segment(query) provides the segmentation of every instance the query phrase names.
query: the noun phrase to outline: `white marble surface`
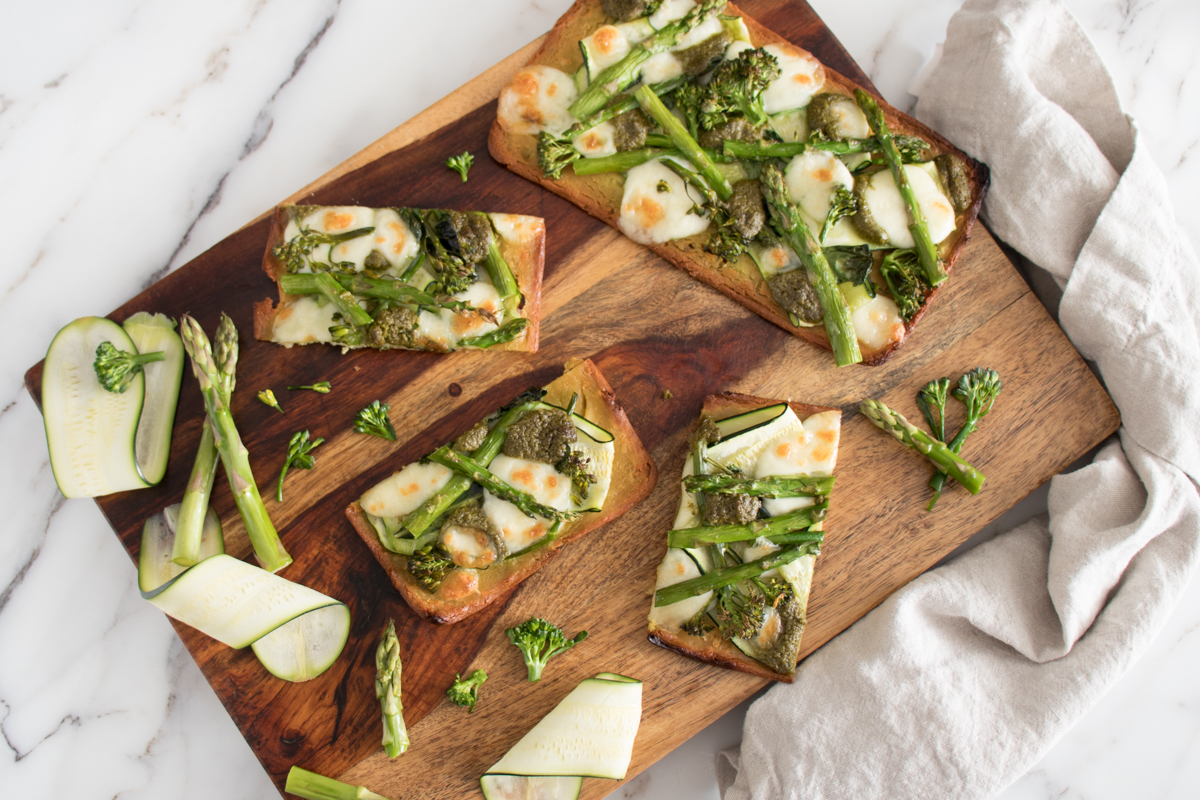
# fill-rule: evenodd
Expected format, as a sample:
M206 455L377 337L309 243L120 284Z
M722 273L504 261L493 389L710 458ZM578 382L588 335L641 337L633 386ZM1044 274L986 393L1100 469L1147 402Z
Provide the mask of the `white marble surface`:
M275 790L162 615L138 597L132 565L91 501L63 501L50 475L39 414L22 387L23 370L40 359L55 330L77 316L105 313L545 30L568 5L567 0L407 3L373 0L213 0L202 4L152 0L66 1L52 4L8 3L0 36L0 215L7 244L0 266L0 315L10 322L0 354L0 497L6 511L0 545L0 795L90 798L264 798ZM1007 800L1194 797L1200 777L1200 585L1194 585L1153 648L1105 700L1002 796ZM1070 5L1093 38L1169 182L1179 221L1200 244L1200 199L1188 189L1200 180L1200 77L1195 40L1200 30L1200 7L1191 0L1070 0ZM812 0L816 8L893 105L911 107L906 88L942 37L958 0ZM616 793L615 797L717 798L713 753L739 741L744 704ZM1042 492L1008 516L1014 522L1046 507Z

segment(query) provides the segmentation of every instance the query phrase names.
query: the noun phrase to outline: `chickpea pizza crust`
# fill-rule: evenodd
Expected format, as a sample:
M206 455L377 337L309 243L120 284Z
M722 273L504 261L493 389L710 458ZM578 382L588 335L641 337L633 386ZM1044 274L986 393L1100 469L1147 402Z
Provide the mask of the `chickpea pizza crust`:
M439 624L459 621L504 595L550 560L562 547L620 516L647 497L656 483L657 469L604 378L590 359L568 362L564 374L541 390L528 392L489 417L466 428L454 442L401 469L371 489L346 509L346 515L406 602L421 616ZM464 475L478 468L488 473L482 484Z
M647 629L649 641L703 662L791 683L807 618L808 595L821 542L838 449L841 412L833 408L725 392L705 399L682 472L680 505L658 573Z
M461 349L537 351L545 250L545 223L541 218L521 215L427 209L344 206L279 206L276 211L263 259L263 269L279 287L279 304L267 299L255 304L254 327L256 338L284 345L326 343L348 348L403 349L445 352Z
M903 195L885 161L880 138L855 102L856 84L727 3L668 48L653 44L672 23L705 10L689 0L578 0L555 25L540 49L502 92L488 144L493 157L518 174L566 198L685 271L792 334L829 349L828 321L811 266L780 233L750 186L745 189L756 208L745 225L739 200L711 195L722 174L729 190L759 178L769 162L784 173L788 193L830 261L847 313L864 364L881 364L908 337L935 297L940 283L923 279ZM933 130L875 98L904 162L903 172L930 231L942 277L951 272L975 222L988 182L988 167L966 155ZM780 72L755 99L757 113L770 119L757 126L736 111L715 115L723 123L705 130L703 96L696 100L698 125L685 111L688 101L678 89L699 75L706 81L739 59L750 65L747 49L771 52ZM707 174L677 146L677 138L647 115L638 87L649 87L692 132L721 175ZM630 53L648 44L655 53L630 72L609 81ZM587 101L605 81L608 106ZM856 213L829 212L844 198ZM763 147L783 144L783 150L757 152Z

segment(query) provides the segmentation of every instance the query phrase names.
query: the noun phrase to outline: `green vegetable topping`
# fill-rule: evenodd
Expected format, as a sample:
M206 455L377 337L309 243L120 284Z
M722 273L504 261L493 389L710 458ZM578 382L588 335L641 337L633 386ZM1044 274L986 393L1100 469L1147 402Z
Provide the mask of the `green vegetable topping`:
M276 246L272 252L279 261L283 262L288 273L302 272L306 266L311 266L314 271L325 269L337 269L345 262L321 262L310 258L313 252L319 245L334 245L370 234L374 231L374 226L355 229L337 234L320 233L304 227L298 236L285 243ZM346 264L351 269L355 268L353 264Z
M506 633L511 642L522 651L528 670L528 680L533 683L540 680L543 670L550 659L564 652L587 638L587 631L580 631L574 638L568 639L560 628L541 618L534 617L520 625L507 629Z
M289 771L285 787L285 792L310 800L390 800L363 787L344 783L301 768L293 765Z
M455 681L446 693L455 704L461 707L468 707L468 713L472 713L478 701L479 689L487 678L486 673L482 670L476 669L467 679L462 679L460 675L456 673Z
M896 304L903 319L909 322L924 306L931 287L920 267L920 260L915 250L893 250L886 255L880 265L880 271Z
M948 446L953 453L959 453L968 435L976 430L979 420L989 413L994 402L1001 390L1001 380L997 371L989 369L975 368L961 377L952 395L966 405L966 419L963 425ZM946 472L939 470L930 481L930 487L934 493L926 510L932 511L939 497L946 478Z
M310 433L308 429L294 434L289 441L287 457L281 471L277 488L277 498L278 502L283 502L283 488L284 480L289 468L312 469L315 464L311 451L326 441L321 437L310 441Z
M270 407L273 408L281 413L285 413L279 404L272 390L268 389L257 392L257 397L261 402Z
M891 435L902 445L923 455L957 481L973 494L978 494L985 480L985 476L961 458L943 443L910 423L904 416L877 400L869 399L860 404L860 412L880 428Z
M410 744L403 716L403 710L401 698L401 685L402 667L399 644L393 620L389 620L387 628L376 652L376 665L375 694L381 705L384 729L382 743L389 758L395 758L405 752Z
M299 390L310 390L318 393L325 394L329 393L331 390L331 386L330 382L326 381L310 385L306 385L288 386L287 388L292 391Z
M105 341L97 347L94 367L96 375L102 387L110 393L122 393L126 391L136 375L142 372L145 364L165 360L165 351L159 351L143 354L128 353L117 348L111 342Z
M930 382L919 391L917 397L917 403L931 430L939 440L945 442L945 409L949 396L950 378L943 377Z
M466 150L460 155L451 157L447 159L446 166L450 169L459 173L464 184L468 179L468 171L472 165L474 160L474 156Z
M420 586L430 593L435 593L445 578L456 565L447 553L439 547L429 545L415 552L407 558L407 569Z
M395 431L388 415L391 407L387 404L375 399L369 406L362 409L356 414L354 424L354 432L362 434L373 435L391 441L396 441Z
M539 409L527 413L509 429L502 448L504 455L514 458L538 461L556 465L569 455L570 444L578 440L575 425L566 413L557 409Z

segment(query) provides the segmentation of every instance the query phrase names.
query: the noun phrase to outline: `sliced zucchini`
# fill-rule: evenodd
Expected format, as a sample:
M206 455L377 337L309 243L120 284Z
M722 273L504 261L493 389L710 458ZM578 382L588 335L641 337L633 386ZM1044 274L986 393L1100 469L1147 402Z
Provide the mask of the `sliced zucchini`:
M581 790L583 777L549 776L483 775L480 781L483 794L487 800L576 800Z
M185 354L175 321L165 315L138 312L124 322L123 327L140 353L164 352L164 361L148 363L143 370L145 378L145 398L135 438L136 463L144 480L151 485L159 483L165 474L169 457L173 425L185 360Z
M590 472L596 481L588 487L588 493L579 505L580 510L600 511L607 496L612 481L612 469L615 456L615 447L611 442L602 444L593 441L586 435L571 445L571 451L579 453L590 461Z
M730 36L733 41L751 42L750 34L746 25L742 17L733 15L718 15L726 33Z
M614 673L605 672L603 673L599 673L594 677L598 680L607 680L620 682L637 683L641 683L640 680Z
M804 141L808 139L809 133L809 128L807 120L807 107L780 112L769 117L771 127L784 142Z
M731 439L735 436L747 433L768 425L786 413L789 407L787 403L780 403L722 419L716 422L720 437L718 443Z
M572 413L571 418L577 430L583 433L596 442L601 443L610 443L614 441L614 437L612 433L604 429L580 415Z
M102 317L84 317L65 326L52 340L44 362L42 392L42 407L52 470L60 490L66 498L94 497L147 486L136 465L135 442L145 394L145 376L137 374L123 393L113 393L105 390L98 381L94 368L97 348L105 341L126 352L138 352L134 342L120 325Z
M585 63L573 74L573 81L578 92L581 93L586 89L589 83L587 64L585 58Z
M265 668L275 676L293 682L302 682L317 677L329 668L341 653L347 640L350 627L350 615L347 606L341 603L334 603L300 615L252 643L251 648Z
M139 556L138 572L139 588L145 598L151 597L161 591L188 568L173 562L173 547L180 504L174 504L148 519L144 525ZM199 560L225 552L220 521L213 509L209 506L204 520L199 551Z
M592 678L584 680L488 771L488 775L543 776L581 776L623 779L627 772L641 715L642 683Z

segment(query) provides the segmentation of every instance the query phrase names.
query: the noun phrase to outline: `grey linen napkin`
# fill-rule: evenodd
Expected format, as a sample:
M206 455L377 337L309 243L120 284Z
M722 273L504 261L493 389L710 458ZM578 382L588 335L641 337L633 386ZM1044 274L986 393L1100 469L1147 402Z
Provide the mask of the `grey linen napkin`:
M968 0L950 22L942 60L925 85L916 115L993 169L983 216L993 231L1050 274L1061 291L1060 323L1079 351L1096 366L1123 416L1118 441L1103 447L1091 465L1051 480L1048 514L1007 532L912 582L801 664L794 685L777 685L749 709L741 748L719 756L718 774L724 799L991 797L1023 774L1131 667L1159 631L1200 561L1200 264L1173 216L1162 175L1140 144L1135 124L1123 114L1110 78L1080 26L1058 0Z

